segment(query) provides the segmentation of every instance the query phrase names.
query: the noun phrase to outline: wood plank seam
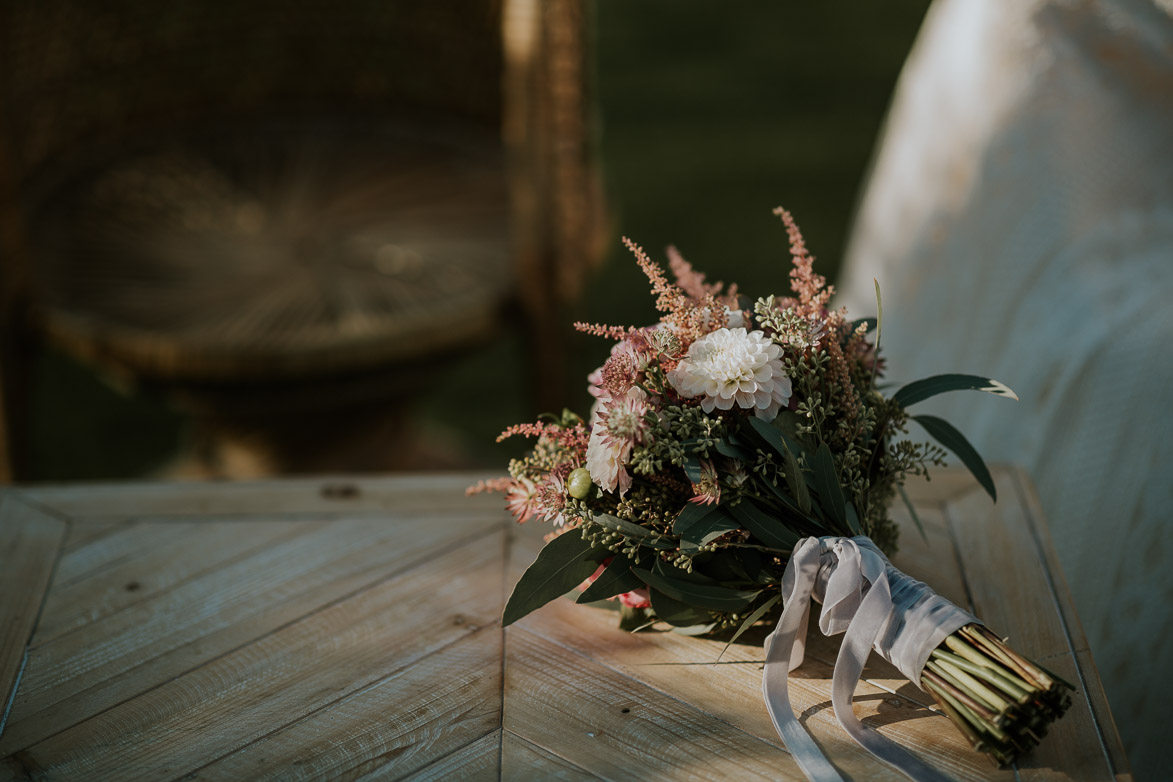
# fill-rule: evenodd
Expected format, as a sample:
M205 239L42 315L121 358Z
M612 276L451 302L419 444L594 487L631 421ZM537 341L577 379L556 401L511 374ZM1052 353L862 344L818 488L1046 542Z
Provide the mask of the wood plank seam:
M472 748L479 742L491 737L496 737L498 747L500 747L502 728L498 727L485 734L435 759L418 769L396 777L393 782L408 779L436 779L436 768L442 766L455 756ZM362 782L380 769L374 769L361 777L354 782ZM502 778L499 771L497 779ZM498 758L498 768L500 763ZM443 777L447 779L452 777Z
M497 625L500 633L501 654L500 675L501 684L499 693L501 722L501 728L498 734L497 773L498 780L502 779L503 773L505 707L506 671L507 659L506 628L500 624L500 619ZM502 606L507 605L512 586L508 575L511 559L511 553L516 535L515 526L510 519L503 519L502 552L501 564L502 572Z
M541 746L513 731L503 727L502 732L507 733L519 741L555 756L584 775L596 779L605 780L606 778L584 769L561 754L550 748Z
M1035 547L1035 552L1041 567L1056 614L1061 618L1060 623L1077 676L1079 691L1089 702L1089 712L1101 750L1108 768L1114 776L1125 771L1117 768L1112 757L1100 718L1091 703L1085 673L1079 659L1079 650L1076 650L1068 624L1068 620L1056 590L1055 579L1041 541L1038 526L1038 521L1025 495L1021 472L1015 469L1013 473L1015 489L1028 522L1028 530Z
M967 602L966 609L972 613L976 613L976 609L970 586L969 576L959 556L960 542L956 534L954 527L956 520L948 502L942 502L942 512L947 522L947 527L952 545L955 562L965 591ZM1011 766L1016 782L1021 782L1021 776L1018 762L1014 762ZM949 502L954 501L979 490L973 487L969 492L962 493Z
M960 541L954 528L955 520L948 503L940 503L940 510L946 522L946 528L951 544L953 558L966 598L966 604L964 608L971 613L976 612L975 603L972 592L969 575L959 554L961 546Z
M396 777L395 780L399 780L417 776L426 776L429 769L443 763L450 758L455 755L466 750L473 745L489 736L500 733L502 729L497 727L468 741L439 757L431 761L421 768L410 771ZM500 740L498 737L498 746L500 746ZM498 773L498 779L500 779L500 770ZM498 768L500 765L500 760L498 760Z
M71 578L52 583L55 590L71 587L81 581L103 573L124 563L128 557L122 556L106 562L91 570L80 573ZM86 542L86 546L98 542L116 532L122 532L123 528L118 528L105 535ZM63 555L70 553L69 546L63 546ZM137 521L131 521L125 526L130 527L141 522Z
M199 514L167 514L153 513L127 517L128 523L175 524L198 522L219 523L238 522L243 524L256 521L259 516L265 520L295 523L310 520L320 520L324 522L347 521L366 521L385 517L389 523L418 520L424 518L446 521L479 521L495 518L503 515L508 518L508 512L504 510L471 509L467 512L443 508L437 510L415 509L408 511L399 511L393 508L379 508L335 511L286 511L282 510L270 511L256 509L234 512ZM107 517L97 517L96 522L104 522Z
M650 683L639 679L617 668L565 644L527 627L506 628L507 632L517 632L535 637L567 651L615 674L621 678L652 691L665 698L683 706L686 710L691 710L702 714L716 722L726 726L734 731L777 750L791 754L781 741L769 741L749 732L721 717L661 689ZM548 751L554 752L550 747L542 747Z
M3 712L0 716L0 736L2 736L12 709L19 686L28 662L29 650L26 646L9 692L7 696Z
M76 722L62 727L58 730L39 739L37 743L46 741L146 694L160 688L260 641L293 625L393 579L425 566L437 557L443 556L471 542L501 532L497 527L491 527L479 533L427 552L406 566L344 594L261 634L211 657L188 669L176 674L110 705ZM196 638L182 646L187 646L200 640Z
M5 491L4 494L14 499L20 503L40 513L56 519L66 524L67 531L72 528L75 520L68 512L62 511L52 506L39 501L30 495L26 490L18 489Z
M406 500L434 499L439 490L460 493L461 507L475 507L476 503L463 496L463 491L478 479L498 477L488 473L464 473L360 478L345 475L214 483L210 484L193 482L115 483L104 482L38 485L21 492L67 515L77 513L74 507L84 503L86 515L95 519L124 515L124 504L129 501L140 507L157 508L161 498L170 510L149 510L145 516L207 516L225 512L238 515L271 511L272 497L281 497L284 506L276 509L283 513L316 504L313 509L319 512L360 511L389 512ZM356 487L360 491L354 497L332 498L323 495L322 490L338 482Z
M388 681L401 675L407 668L419 664L424 658L443 653L452 647L491 629L492 625L486 625L466 635L460 636L428 653L423 657L393 670L375 680L353 690L347 691L335 698L278 726L223 754L211 759L201 766L183 773L178 779L191 778L206 768L267 739L337 705L341 701L358 696L383 685ZM500 729L496 728L474 738L432 762L437 762Z
M85 546L102 540L108 536L122 531L128 524L132 523L132 519L128 518L118 523L111 524L108 519L90 520L75 517L71 519L71 529L66 542L62 547L63 553L67 554ZM92 537L78 539L81 531L88 528L105 526L105 529Z
M28 634L23 643L23 650L21 661L5 699L3 712L0 716L0 736L2 736L7 724L28 661L31 643L41 619L52 583L62 556L62 545L68 536L69 520L54 512L49 512L38 504L27 500L20 492L8 490L0 494L0 519L4 504L24 505L34 511L58 520L64 524L65 528L60 537L40 598L36 612L28 628Z

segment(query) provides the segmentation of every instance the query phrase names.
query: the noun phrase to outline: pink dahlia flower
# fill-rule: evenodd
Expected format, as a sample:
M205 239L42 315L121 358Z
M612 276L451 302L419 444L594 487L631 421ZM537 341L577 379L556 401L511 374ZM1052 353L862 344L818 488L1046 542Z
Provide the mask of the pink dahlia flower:
M647 431L647 423L645 417L649 410L647 393L638 387L632 387L622 397L604 397L600 399L586 452L586 466L594 482L606 491L619 491L621 497L631 487L631 476L625 469L634 446L644 442Z

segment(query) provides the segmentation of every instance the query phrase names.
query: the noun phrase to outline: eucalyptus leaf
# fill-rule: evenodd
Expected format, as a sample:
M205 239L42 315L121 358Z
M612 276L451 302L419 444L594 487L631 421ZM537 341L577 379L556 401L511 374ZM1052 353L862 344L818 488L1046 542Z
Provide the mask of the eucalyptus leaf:
M824 511L830 515L833 520L841 524L847 524L846 502L838 479L833 456L829 447L826 443L821 443L814 456L812 464L821 505Z
M690 571L665 563L661 558L656 558L653 562L651 570L654 574L674 580L703 585L720 586L719 582L714 578L695 569Z
M768 600L757 609L744 621L722 649L717 658L718 661L733 643L747 630L763 617L775 604L781 600L781 594L779 593Z
M648 539L653 538L653 532L639 525L611 514L601 513L591 514L590 520L612 531L619 532L629 537Z
M783 551L790 551L799 539L799 535L788 527L779 519L762 510L748 499L742 501L729 507L729 511L739 524L767 547Z
M672 578L639 568L632 568L632 572L654 589L670 598L680 601L692 606L719 611L736 611L748 606L760 592L731 589L726 587L697 584Z
M722 548L709 554L699 555L692 560L693 572L699 572L719 583L729 585L737 582L748 583L753 582L739 555L742 551L755 551L751 549L740 549Z
M974 375L958 374L943 374L912 382L904 386L893 395L892 399L905 408L936 395L954 390L976 390L991 393L995 395L1018 400L1016 393L1007 386L999 381Z
M853 503L849 502L845 505L846 516L846 520L849 530L855 535L863 535L863 532L858 513Z
M699 522L689 527L685 533L680 536L681 550L687 553L693 551L719 537L729 532L740 528L740 524L723 510L723 512L707 516Z
M812 504L809 510L804 512L799 506L787 488L778 486L771 482L763 482L781 503L789 518L793 518L799 522L803 522L820 530L825 527L815 514L816 507Z
M545 545L538 556L521 577L509 598L502 617L502 625L507 626L573 589L596 571L599 562L610 553L605 549L594 549L589 541L584 541L576 531L570 531L555 538Z
M876 333L875 348L877 355L880 343L882 324L882 304L881 293L878 279L874 278L873 280L875 288L877 309L876 324Z
M600 576L579 596L576 602L581 603L587 603L599 600L604 600L633 590L643 586L643 582L630 570L632 563L629 558L621 554L616 554Z
M654 588L650 588L649 593L653 611L659 619L675 627L690 627L704 624L712 621L712 613L674 598Z
M961 460L991 497L996 501L996 488L991 475L982 458L961 432L943 419L928 415L920 415L911 417L924 428L928 434L953 453Z
M797 446L793 445L779 428L756 417L748 418L751 427L783 458L786 484L800 510L805 514L809 514L811 510L811 500L805 480L797 460Z
M745 448L730 442L722 440L717 442L714 448L721 455L741 461L748 461L753 458L753 454Z
M720 511L720 506L716 504L705 505L689 502L679 513L673 523L672 528L673 533L683 536L693 525Z
M785 481L800 509L804 514L810 514L812 505L811 499L806 482L794 452L789 446L784 436L782 440L784 452Z
M700 482L702 478L702 468L699 459L694 455L690 454L686 455L683 468L686 475L691 482L695 484Z
M703 635L712 631L716 625L716 622L708 622L710 623L696 625L685 627L673 627L672 632L687 636L696 636Z
M591 514L590 520L611 531L639 540L641 544L655 549L668 550L675 548L675 544L666 540L656 532L629 521L610 514L603 513Z

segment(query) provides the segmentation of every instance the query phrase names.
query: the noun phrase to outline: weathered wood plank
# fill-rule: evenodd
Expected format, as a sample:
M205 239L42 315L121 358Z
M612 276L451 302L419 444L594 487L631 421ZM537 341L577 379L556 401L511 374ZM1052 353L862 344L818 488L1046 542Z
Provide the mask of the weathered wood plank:
M499 619L503 594L537 552L550 525L508 523L499 496L465 498L462 492L478 475L356 479L150 487L139 503L139 486L103 487L93 513L74 489L29 489L36 502L75 512L40 624L55 634L32 651L0 749L0 780L19 777L218 778L470 779L801 778L773 731L760 696L761 634L733 647L714 665L723 643L665 633L621 634L613 613L558 600L508 630L507 703L502 714ZM994 468L1001 501L995 507L964 471L938 471L930 484L909 486L927 530L923 541L899 502L892 512L903 533L896 564L963 606L969 602L1015 645L1080 686L1076 706L1017 772L1022 780L1127 778L1127 765L1034 495L1020 470ZM855 694L855 711L866 722L959 779L1010 780L1016 772L995 770L938 714L925 707L927 697L874 655ZM835 724L829 701L830 670L839 644L811 628L807 663L793 674L790 690L804 722L839 767L857 779L899 779L866 757ZM153 580L126 603L116 589L147 571ZM296 531L261 544L263 526ZM1065 642L1040 656L1040 639ZM97 611L91 622L69 629L88 610ZM153 539L135 541L130 523Z
M415 772L501 726L501 631L487 622L481 629L366 687L284 726L275 726L272 732L195 772L188 779L232 779L271 780L288 778L350 780L378 771L379 776L390 778Z
M963 576L974 604L974 613L996 633L1010 636L1012 646L1020 653L1032 658L1051 657L1072 651L1068 638L1048 574L1038 559L1037 543L1025 508L1014 500L1017 490L1015 474L999 469L994 474L999 493L1006 501L993 504L985 493L976 490L945 503L945 510L956 545Z
M100 520L90 520L83 517L70 516L71 525L62 549L62 554L66 555L81 547L92 543L107 535L113 534L133 522L130 518L104 517Z
M523 780L527 779L575 782L584 782L601 779L548 750L533 744L510 731L503 731L501 754L501 780Z
M499 774L502 731L499 729L442 758L423 769L406 777L400 777L391 766L378 769L363 777L359 782L389 782L401 779L405 782L445 782L449 780L467 780L471 782L488 782L500 779L527 779L536 777L525 775L509 777Z
M79 562L78 558L92 552L90 547L65 555L56 576L33 641L34 648L66 633L107 617L131 605L154 598L172 588L285 540L292 539L318 526L313 522L256 521L248 524L232 522L189 522L166 524L138 524L101 542L102 564ZM80 574L68 579L69 570Z
M918 509L922 505L940 505L975 490L985 492L965 468L932 469L928 478L914 477L907 480L904 489ZM991 474L995 473L1002 468L998 466L991 466ZM898 508L902 503L898 498L895 503Z
M1094 719L1094 726L1098 734L1107 756L1106 760L1116 780L1132 780L1131 769L1094 662L1090 650L1076 653L1075 659L1078 665L1081 679L1074 682L1081 690L1089 705L1089 710Z
M107 516L186 516L205 517L226 514L279 514L283 512L316 513L395 510L415 512L475 512L504 513L500 495L464 496L464 489L481 478L495 477L489 474L454 473L409 475L373 478L342 476L309 479L214 483L182 482L75 484L24 489L29 497L66 515L95 519Z
M945 598L964 608L968 607L969 596L962 578L952 537L945 526L945 518L941 507L936 505L923 505L918 508L918 515L922 520L925 533L923 537L906 512L892 514L900 529L898 549L891 559L893 564L907 574L926 583Z
M387 577L401 569L433 557L437 551L501 527L498 521L450 520L448 524L428 519L393 526L374 520L323 523L318 530L248 556L39 647L30 654L27 678L15 698L10 728L0 739L0 754L14 751L171 679L325 605Z
M0 714L0 733L4 729L19 681L26 654L67 528L64 521L22 501L15 491L0 491L0 629Z
M762 651L760 634L753 643L733 644L716 663L725 643L712 639L688 637L671 632L642 632L634 635L616 629L614 613L572 603L565 599L556 601L515 625L557 645L711 715L714 719L782 748L761 698ZM857 686L854 702L859 719L960 779L990 779L990 769L985 757L975 753L945 717L922 706L912 694L920 692L874 655L865 669L865 680ZM835 720L829 697L831 675L839 640L825 638L815 630L808 637L807 661L790 675L790 699L806 726L843 771L859 779L902 781L904 777L880 765L850 739ZM871 684L874 677L891 684L896 693ZM992 777L1013 779L1009 773Z
M1055 550L1053 540L1038 498L1028 478L1022 470L1012 470L1013 484L1016 490L1015 501L1023 510L1036 544L1037 558L1044 569L1052 587L1052 593L1073 649L1078 653L1090 648L1077 613L1066 577Z
M520 628L510 628L506 634L506 689L503 727L536 745L549 749L589 773L612 779L639 777L687 780L801 780L805 779L789 755L773 743L766 742L676 699L581 656L568 654L565 649Z
M1033 752L1019 761L1020 778L1026 782L1057 782L1064 780L1087 782L1117 778L1117 774L1127 774L1127 764L1118 742L1107 738L1092 711L1093 705L1084 695L1085 678L1076 666L1089 671L1090 656L1085 652L1078 664L1074 656L1066 654L1040 661L1046 667L1069 681L1077 687L1072 707L1062 719L1053 724L1049 733Z
M266 736L273 727L320 709L422 661L462 637L489 626L501 609L501 534L496 533L487 538L473 540L421 566L384 581L91 718L22 751L23 763L37 767L43 779L114 778L125 780L171 778L188 773ZM470 592L469 583L482 586Z

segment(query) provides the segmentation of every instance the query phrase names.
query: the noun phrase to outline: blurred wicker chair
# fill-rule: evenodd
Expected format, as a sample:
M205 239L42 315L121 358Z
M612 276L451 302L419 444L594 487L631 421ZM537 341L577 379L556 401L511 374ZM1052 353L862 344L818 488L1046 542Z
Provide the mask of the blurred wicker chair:
M360 430L362 405L382 406L405 385L403 376L431 358L483 343L507 319L520 320L533 340L534 389L543 404L556 399L561 367L553 313L576 292L597 246L598 189L590 158L584 66L588 29L581 0L255 1L238 3L13 1L0 3L0 384L0 471L19 476L29 340L38 334L110 375L175 390L208 420L233 423L278 414L303 416L302 434L273 448L304 452L311 421L336 429L322 409L347 410ZM273 470L298 467L277 454Z

